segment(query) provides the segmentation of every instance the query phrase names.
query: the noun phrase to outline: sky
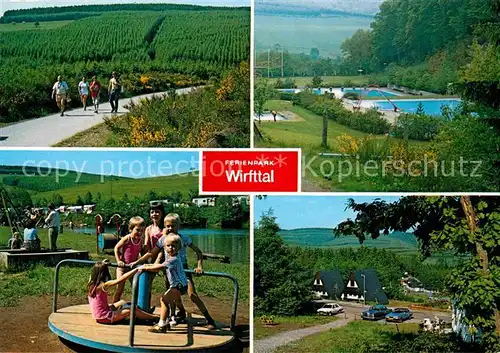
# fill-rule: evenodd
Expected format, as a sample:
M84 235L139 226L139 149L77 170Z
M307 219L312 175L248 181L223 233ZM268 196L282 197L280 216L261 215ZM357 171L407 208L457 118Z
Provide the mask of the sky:
M96 4L100 5L111 4L138 3L162 3L185 4L211 6L250 6L251 0L119 0L121 1L113 0L52 0L0 0L0 15L9 10L24 9L36 7L72 6L73 5L92 5Z
M269 196L265 199L260 200L256 198L254 202L254 218L255 222L259 221L262 214L267 212L271 207L273 210L273 215L277 218L277 222L281 229L314 228L329 228L333 229L336 225L348 218L355 218L355 213L351 210L345 210L348 199L352 198L357 202L370 202L378 198L390 202L398 201L399 197L395 196L376 197L372 196Z
M3 150L0 156L0 165L7 165L39 167L43 174L46 168L77 171L87 173L103 175L115 175L124 177L141 178L164 176L189 172L193 170L199 170L199 153L195 151L173 151L139 150L130 149L125 151L117 151L63 150L36 151L30 150Z

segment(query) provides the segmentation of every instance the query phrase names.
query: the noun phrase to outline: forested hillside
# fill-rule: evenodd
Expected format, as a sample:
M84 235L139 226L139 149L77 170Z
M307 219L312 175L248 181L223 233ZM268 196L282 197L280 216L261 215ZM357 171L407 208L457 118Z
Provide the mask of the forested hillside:
M468 72L477 71L476 60L483 58L485 53L492 51L497 52L489 58L489 65L497 68L492 76L490 69L482 73L484 79L500 80L500 70L498 70L498 41L500 37L498 8L494 1L480 0L451 0L447 1L433 0L387 0L382 3L369 31L359 30L352 37L345 40L342 46L344 64L353 72L361 68L370 72L385 72L389 74L390 82L397 84L444 94L451 89L450 85L467 79Z

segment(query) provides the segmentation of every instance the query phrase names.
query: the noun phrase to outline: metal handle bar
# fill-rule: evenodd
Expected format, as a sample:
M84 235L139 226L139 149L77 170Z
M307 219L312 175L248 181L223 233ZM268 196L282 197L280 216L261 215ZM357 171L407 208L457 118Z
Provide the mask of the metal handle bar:
M233 294L233 300L231 322L230 330L234 332L235 328L237 308L238 301L239 287L237 279L231 275L225 273L211 272L204 272L199 276L206 276L226 278L232 280L234 289ZM132 288L132 301L130 318L129 339L129 344L132 348L134 344L135 320L138 290L137 286L138 282L139 274L135 274L133 279ZM59 272L60 268L63 264L76 263L78 264L95 265L98 261L66 259L61 261L56 265L54 285L53 304L52 311L53 313L57 312L57 304L59 281ZM120 267L115 263L108 263L108 266L113 267ZM192 270L185 270L186 273L197 274ZM131 266L124 266L127 267Z

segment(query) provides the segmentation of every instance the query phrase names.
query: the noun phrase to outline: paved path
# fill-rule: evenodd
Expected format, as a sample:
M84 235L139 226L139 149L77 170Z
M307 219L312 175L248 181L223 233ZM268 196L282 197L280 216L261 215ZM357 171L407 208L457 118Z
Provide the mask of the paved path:
M90 96L87 102L90 104L86 111L81 108L70 110L66 112L64 117L61 117L59 113L39 118L31 119L0 128L0 147L49 147L80 132L88 129L97 124L104 122L104 117L111 116L111 108L109 102L105 102L100 105L98 114L94 114ZM142 98L149 98L155 95L159 95L166 94L166 92L160 92L156 93L121 99L119 102L118 114L127 112L124 106L130 103L131 100L136 103ZM176 90L177 94L185 94L191 92L194 88L190 87Z
M259 340L254 340L254 353L273 353L277 347L283 346L313 334L319 333L344 326L354 320L354 316L347 313L347 320L342 316L345 314L339 314L339 320L334 321L326 324L285 332L269 337Z

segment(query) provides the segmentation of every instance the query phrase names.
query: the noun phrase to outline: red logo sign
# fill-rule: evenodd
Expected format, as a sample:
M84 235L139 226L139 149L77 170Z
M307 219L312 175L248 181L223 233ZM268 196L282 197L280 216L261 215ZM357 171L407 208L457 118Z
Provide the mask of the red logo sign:
M200 193L245 193L300 192L300 187L300 151L296 149L275 150L271 149L259 150L232 150L202 151L202 164Z

